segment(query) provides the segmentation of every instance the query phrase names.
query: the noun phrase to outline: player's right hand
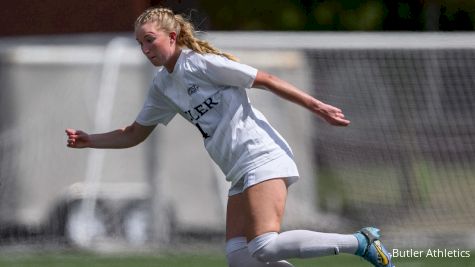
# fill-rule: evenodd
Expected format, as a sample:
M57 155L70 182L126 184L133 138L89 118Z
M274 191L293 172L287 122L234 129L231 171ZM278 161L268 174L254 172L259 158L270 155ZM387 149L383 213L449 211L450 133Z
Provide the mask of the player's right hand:
M68 128L64 131L66 132L68 138L67 142L67 146L71 148L85 148L90 146L90 139L89 135L85 132L78 130Z

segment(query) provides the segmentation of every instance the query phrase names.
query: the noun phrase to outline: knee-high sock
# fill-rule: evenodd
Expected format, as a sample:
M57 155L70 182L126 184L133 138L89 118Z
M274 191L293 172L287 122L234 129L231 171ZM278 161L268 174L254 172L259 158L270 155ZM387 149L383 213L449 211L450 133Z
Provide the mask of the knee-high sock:
M295 267L286 261L279 261L268 263L262 262L251 256L247 247L247 242L245 237L239 237L230 239L226 243L226 255L229 267Z
M304 230L293 230L279 234L275 232L267 233L259 236L249 242L248 249L252 256L263 262L270 262L292 258L305 258L339 254L340 252L345 253L355 253L358 247L358 241L354 235L347 235L328 233L323 233Z

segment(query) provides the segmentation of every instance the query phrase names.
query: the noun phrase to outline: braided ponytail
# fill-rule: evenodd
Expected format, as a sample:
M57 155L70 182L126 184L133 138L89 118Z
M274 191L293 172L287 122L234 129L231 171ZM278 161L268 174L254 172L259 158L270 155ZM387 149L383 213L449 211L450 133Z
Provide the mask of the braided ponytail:
M135 26L136 28L148 22L156 22L159 29L161 29L169 32L174 31L177 33L177 44L181 47L186 47L200 54L205 54L209 53L223 56L234 61L239 61L236 57L230 54L222 52L214 47L208 42L195 37L195 31L192 23L179 14L174 14L173 11L167 8L149 8L142 13L135 21Z

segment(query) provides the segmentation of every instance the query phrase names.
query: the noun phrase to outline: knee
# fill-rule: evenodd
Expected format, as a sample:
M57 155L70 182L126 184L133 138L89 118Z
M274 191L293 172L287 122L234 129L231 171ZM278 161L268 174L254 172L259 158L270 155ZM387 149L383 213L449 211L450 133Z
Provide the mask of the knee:
M274 232L266 233L255 238L249 242L248 247L250 254L256 259L262 262L273 262L281 260L278 256L277 251L273 245L273 241L277 238L278 234L279 233Z
M261 262L275 262L281 260L275 250L270 248L270 246L265 246L257 251L253 254L252 255L254 258Z

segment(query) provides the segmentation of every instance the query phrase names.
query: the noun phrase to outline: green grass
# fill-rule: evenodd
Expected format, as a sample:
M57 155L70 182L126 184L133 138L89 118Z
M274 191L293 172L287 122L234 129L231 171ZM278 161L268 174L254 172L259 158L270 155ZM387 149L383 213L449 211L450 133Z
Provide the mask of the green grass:
M224 256L220 254L206 254L196 255L192 254L180 255L171 254L163 255L106 255L108 256L83 253L25 253L5 254L0 255L0 267L89 267L172 267L176 266L183 267L223 267L227 265ZM472 256L468 258L422 258L416 259L402 258L398 258L394 261L397 267L426 267L475 266L475 255L472 251ZM290 260L297 267L318 267L322 266L329 267L345 266L358 267L371 267L369 263L350 255L342 255L333 257L323 257L315 259L297 260Z

